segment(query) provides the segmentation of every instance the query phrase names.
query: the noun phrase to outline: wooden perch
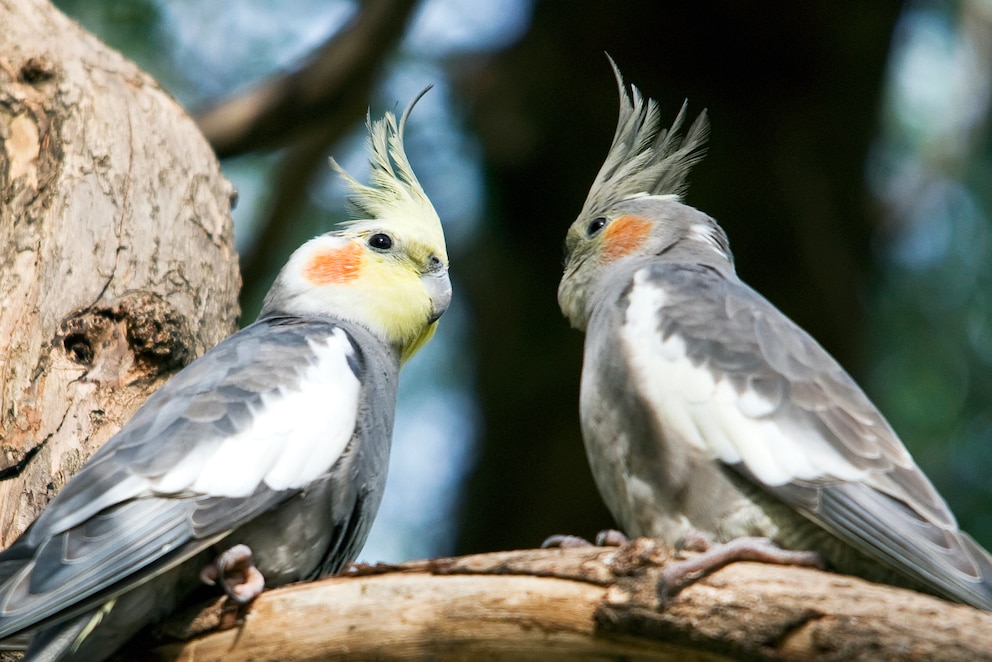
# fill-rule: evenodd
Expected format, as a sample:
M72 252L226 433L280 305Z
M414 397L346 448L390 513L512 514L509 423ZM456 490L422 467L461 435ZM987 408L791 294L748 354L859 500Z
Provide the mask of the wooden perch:
M539 659L572 658L660 660L992 660L992 614L929 596L817 570L737 562L687 588L664 609L658 607L655 590L661 567L673 558L669 550L643 538L622 547L503 552L391 565L357 566L344 576L265 592L243 615L230 611L224 599L176 617L134 642L121 659L198 661L351 659Z

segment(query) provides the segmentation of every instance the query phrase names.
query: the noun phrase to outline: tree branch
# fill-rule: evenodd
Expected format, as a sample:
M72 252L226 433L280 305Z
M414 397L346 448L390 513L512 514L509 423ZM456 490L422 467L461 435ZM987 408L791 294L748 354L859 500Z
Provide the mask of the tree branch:
M356 100L366 100L374 72L402 35L417 0L365 0L353 22L322 45L302 69L286 75L272 78L245 93L199 113L197 118L201 131L221 158L296 141L318 127L325 127L332 122L347 127L353 122Z
M296 218L307 199L307 194L313 181L327 164L327 151L330 145L341 137L342 132L351 124L351 119L342 118L322 129L315 130L308 141L300 141L285 151L275 172L271 201L259 225L257 235L241 256L243 284L240 300L244 309L248 311L252 303L258 305L278 271L295 248L304 240L299 229L292 228L292 219ZM366 92L355 100L361 99L353 109L356 118L369 97Z
M657 660L902 660L992 660L992 614L917 593L816 570L737 562L686 589L664 609L658 607L655 589L662 566L674 556L650 540L638 540L624 547L504 552L385 566L359 566L346 576L266 592L239 618L219 599L207 607L175 617L155 632L159 642L175 637L189 641L160 643L149 652L147 639L137 642L122 659L194 660L433 659L535 659L585 657ZM216 630L226 620L230 629Z
M416 5L416 0L365 0L353 20L341 31L333 35L311 57L307 64L295 72L268 80L245 93L198 114L197 119L201 130L221 158L228 157L258 149L288 146L280 164L271 203L259 225L258 236L241 257L243 279L242 302L258 302L285 259L304 237L289 226L305 200L310 185L321 168L326 167L326 152L366 111L376 71L401 38Z

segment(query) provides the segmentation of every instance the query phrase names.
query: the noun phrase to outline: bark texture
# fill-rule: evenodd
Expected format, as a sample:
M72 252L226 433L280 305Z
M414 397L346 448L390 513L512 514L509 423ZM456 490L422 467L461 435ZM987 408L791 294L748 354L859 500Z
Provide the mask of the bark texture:
M127 420L137 406L170 375L235 329L239 276L229 211L235 191L222 175L213 152L181 108L157 83L43 0L0 0L0 221L0 435L0 547L7 545L28 525L72 473Z
M179 639L148 651L149 638L140 638L122 660L264 660L469 659L771 660L847 661L852 660L992 660L992 614L917 593L816 570L751 563L736 563L686 589L666 606L659 606L655 590L662 566L672 559L671 551L643 538L619 548L514 551L354 569L350 575L266 592L244 614L228 610L223 600L176 617L155 631L158 639Z

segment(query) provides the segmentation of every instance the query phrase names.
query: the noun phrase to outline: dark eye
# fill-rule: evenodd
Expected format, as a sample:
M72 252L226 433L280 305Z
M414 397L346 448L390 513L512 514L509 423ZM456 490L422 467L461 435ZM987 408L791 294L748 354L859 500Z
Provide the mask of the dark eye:
M606 217L597 217L591 221L587 227L587 236L592 237L597 233L606 225L607 221Z
M378 250L389 250L393 245L393 241L389 235L382 233L376 233L371 236L368 241L368 245L372 248Z

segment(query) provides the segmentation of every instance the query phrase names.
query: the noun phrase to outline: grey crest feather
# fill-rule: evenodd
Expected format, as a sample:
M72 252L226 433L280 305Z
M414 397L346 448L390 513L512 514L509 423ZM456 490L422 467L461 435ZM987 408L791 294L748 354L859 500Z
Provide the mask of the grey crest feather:
M657 101L644 97L636 86L631 85L629 94L617 65L609 59L618 83L620 98L620 112L616 131L606 159L595 179L579 218L593 218L618 202L643 195L681 195L687 186L686 178L690 170L704 155L703 144L709 132L705 109L695 120L681 140L679 133L687 113L687 102L683 106L669 129L660 128L661 122Z

